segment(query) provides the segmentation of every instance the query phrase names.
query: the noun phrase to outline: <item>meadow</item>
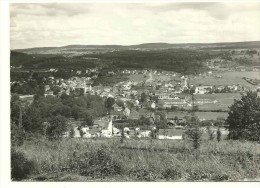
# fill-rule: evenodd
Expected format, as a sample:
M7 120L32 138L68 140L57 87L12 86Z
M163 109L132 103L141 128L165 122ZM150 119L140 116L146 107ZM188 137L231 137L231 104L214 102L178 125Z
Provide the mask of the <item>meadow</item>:
M255 79L260 79L260 72L258 71L248 71L244 72L236 71L228 71L230 72L224 71L226 72L215 72L213 73L215 74L210 76L202 77L202 76L190 79L190 84L197 85L201 84L202 85L236 85L238 84L245 87L251 87L252 85L244 80L244 79L241 78L245 77ZM214 75L219 75L222 78L216 78Z
M106 139L108 138L89 139L67 138L60 141L48 141L42 138L38 138L25 141L23 145L14 147L14 151L23 153L27 160L31 162L30 172L24 181L241 181L247 178L260 178L260 144L251 142L246 142L223 140L219 142L206 140L202 141L201 146L198 150L193 150L191 141L185 140L162 140L140 139L125 139L123 143L117 138Z

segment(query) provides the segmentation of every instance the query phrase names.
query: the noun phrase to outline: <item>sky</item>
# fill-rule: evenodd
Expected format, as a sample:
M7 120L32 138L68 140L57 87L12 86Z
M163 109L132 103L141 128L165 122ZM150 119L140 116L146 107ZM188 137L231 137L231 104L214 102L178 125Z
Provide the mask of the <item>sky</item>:
M80 44L83 45L104 45L111 44L126 45L161 42L170 43L203 43L226 42L251 41L260 41L260 2L205 2L167 3L86 3L82 4L76 3L18 3L10 5L10 41L11 49L18 49L36 47L51 47Z

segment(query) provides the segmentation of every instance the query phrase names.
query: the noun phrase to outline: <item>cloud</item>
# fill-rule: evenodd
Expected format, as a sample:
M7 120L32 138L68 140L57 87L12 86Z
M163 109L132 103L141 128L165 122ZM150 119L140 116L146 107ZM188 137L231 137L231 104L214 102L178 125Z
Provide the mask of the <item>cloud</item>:
M24 48L38 46L61 46L71 44L135 44L149 42L185 43L198 42L223 42L260 40L260 3L173 3L167 4L163 3L159 4L114 4L110 3L104 4L84 4L47 3L43 4L12 4L10 8L11 18L10 30L11 34L11 48Z
M78 4L68 3L47 3L43 4L37 3L25 4L27 3L24 3L20 4L12 4L10 10L10 14L11 18L15 17L19 15L23 15L42 16L49 16L51 17L61 15L71 16L78 15L83 13L87 13L89 10L88 6L84 5L85 6L78 6Z

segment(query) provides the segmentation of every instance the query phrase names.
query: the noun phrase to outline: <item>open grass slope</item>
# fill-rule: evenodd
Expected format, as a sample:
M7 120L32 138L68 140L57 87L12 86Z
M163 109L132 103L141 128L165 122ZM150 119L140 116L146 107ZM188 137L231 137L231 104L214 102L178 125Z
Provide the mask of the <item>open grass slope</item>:
M212 141L204 141L198 151L192 150L192 144L186 140L181 141L163 140L125 140L124 143L120 143L120 138L108 139L65 139L59 142L51 142L44 140L35 140L27 141L21 146L13 149L23 152L26 158L35 164L30 176L27 177L26 181L238 181L247 178L253 178L260 177L260 144L248 142L230 141L224 140L220 142Z

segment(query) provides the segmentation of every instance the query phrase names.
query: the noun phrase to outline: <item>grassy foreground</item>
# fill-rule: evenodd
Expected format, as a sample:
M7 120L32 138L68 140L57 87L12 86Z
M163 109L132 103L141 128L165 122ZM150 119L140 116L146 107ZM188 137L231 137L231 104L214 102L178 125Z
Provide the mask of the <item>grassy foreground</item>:
M198 151L193 150L190 142L184 140L180 141L166 140L125 140L124 143L120 143L120 138L107 139L103 138L97 139L86 139L68 138L61 141L49 141L42 139L38 139L27 141L21 146L12 148L16 151L23 153L25 157L30 162L29 175L22 181L123 181L239 181L248 178L260 178L260 144L249 142L229 141L225 140L220 142L212 141L204 141Z

